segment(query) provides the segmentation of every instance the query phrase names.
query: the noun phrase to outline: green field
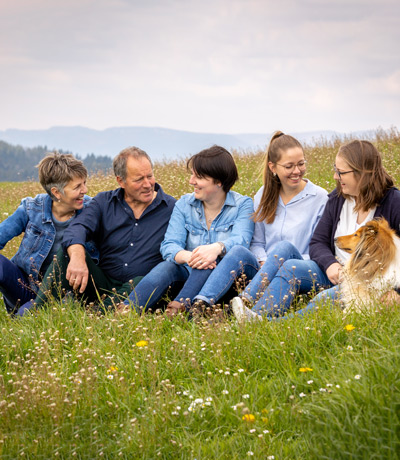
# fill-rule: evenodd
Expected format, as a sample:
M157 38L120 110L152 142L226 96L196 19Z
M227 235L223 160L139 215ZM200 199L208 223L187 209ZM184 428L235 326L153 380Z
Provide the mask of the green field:
M36 314L19 319L10 318L2 308L0 314L0 459L55 459L244 459L399 459L400 453L400 308L380 309L371 316L355 315L344 319L339 308L324 308L306 318L239 326L233 318L219 324L197 324L179 319L169 321L159 314L138 316L133 312L125 316L101 315L86 310L78 303L70 300L63 304L55 302ZM334 188L332 166L340 140L307 146L308 178L330 191ZM252 197L260 186L263 152L236 152L236 157L241 179L234 189ZM190 190L184 161L155 165L156 178L167 192L177 197ZM400 187L400 135L394 128L390 133L377 132L374 141L383 155L385 166ZM0 188L0 221L14 212L21 198L42 191L37 183L1 183ZM116 187L114 178L98 176L89 180L89 194ZM9 258L15 252L20 240L16 238L1 252Z

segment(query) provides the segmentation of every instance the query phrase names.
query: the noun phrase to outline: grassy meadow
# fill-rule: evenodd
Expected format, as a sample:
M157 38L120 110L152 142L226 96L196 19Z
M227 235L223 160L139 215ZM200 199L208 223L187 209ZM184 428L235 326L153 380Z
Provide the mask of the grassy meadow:
M324 308L303 319L293 318L284 321L238 325L233 318L218 324L198 324L178 318L170 322L160 314L115 316L111 313L100 315L86 310L70 298L66 303L52 302L46 309L19 319L10 318L0 307L0 458L9 459L245 459L399 459L400 453L400 308L379 309L371 316L355 315L344 319L338 307ZM308 164L307 178L330 191L334 188L332 167L340 140L330 142L322 141L305 147ZM261 185L262 151L234 153L241 177L234 190L252 197ZM165 191L177 197L190 190L184 160L155 165L155 174ZM377 132L374 141L383 155L384 164L400 187L400 134L394 129L390 132ZM41 192L39 183L0 183L0 221L11 215L23 197ZM98 175L89 179L89 194L117 187L112 175ZM1 252L9 258L15 253L21 238L15 238Z

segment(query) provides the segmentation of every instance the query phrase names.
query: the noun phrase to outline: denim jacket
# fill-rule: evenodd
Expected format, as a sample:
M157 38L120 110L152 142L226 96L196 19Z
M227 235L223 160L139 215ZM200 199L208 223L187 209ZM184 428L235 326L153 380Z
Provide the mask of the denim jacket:
M23 199L17 209L13 214L0 224L0 250L4 248L8 241L24 232L24 235L17 253L10 260L27 274L32 276L31 288L37 290L37 283L40 270L43 262L49 253L54 241L56 232L52 219L52 200L48 194L39 194L34 198L28 197ZM98 259L99 255L94 243L90 242L86 248L93 259ZM89 196L84 196L84 208L88 205L91 199ZM82 210L77 210L77 216Z
M254 230L254 223L251 217L253 212L253 203L251 199L236 192L229 191L221 211L211 224L210 229L207 228L203 205L201 201L194 197L194 193L185 195L176 203L163 241L160 250L164 260L174 261L176 254L182 250L191 251L201 245L211 244L220 241L224 243L227 253L234 245L241 245L248 248L250 244Z

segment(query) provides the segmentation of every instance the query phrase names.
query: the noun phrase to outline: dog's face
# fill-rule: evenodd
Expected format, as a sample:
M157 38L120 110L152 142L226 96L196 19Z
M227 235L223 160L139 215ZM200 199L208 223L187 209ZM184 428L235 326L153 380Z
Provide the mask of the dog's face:
M375 272L382 272L395 259L396 248L394 243L395 233L389 226L388 222L384 219L370 221L366 224L358 229L354 234L338 237L336 240L337 247L353 255L350 260L350 269L364 274L365 279L370 279Z
M394 232L389 226L387 221L385 219L373 220L361 227L353 234L339 237L336 240L337 247L351 254L361 247L368 248L372 248L379 238L380 241L387 239L392 240Z

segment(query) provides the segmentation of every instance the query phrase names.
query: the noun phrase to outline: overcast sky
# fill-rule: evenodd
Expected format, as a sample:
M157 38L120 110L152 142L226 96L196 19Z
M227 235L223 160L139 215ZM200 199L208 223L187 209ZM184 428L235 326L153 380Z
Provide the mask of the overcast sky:
M0 128L43 129L53 126L84 126L97 129L118 126L156 126L190 131L228 133L285 131L294 132L331 129L343 132L400 125L400 1L393 0L167 0L0 0Z

